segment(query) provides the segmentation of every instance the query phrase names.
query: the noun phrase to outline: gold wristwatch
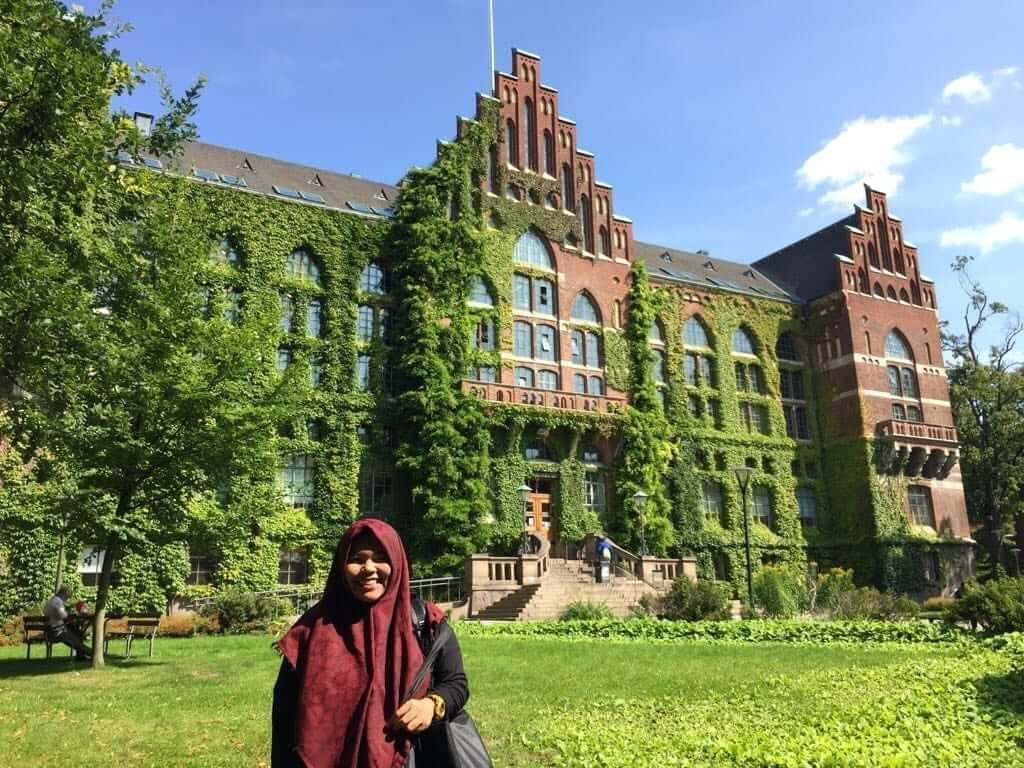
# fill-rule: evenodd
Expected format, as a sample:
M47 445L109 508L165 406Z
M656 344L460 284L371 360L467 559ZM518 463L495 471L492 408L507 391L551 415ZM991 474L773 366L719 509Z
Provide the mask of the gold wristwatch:
M434 719L435 721L443 719L445 717L446 707L444 699L438 694L431 692L427 694L427 698L432 699L434 706Z

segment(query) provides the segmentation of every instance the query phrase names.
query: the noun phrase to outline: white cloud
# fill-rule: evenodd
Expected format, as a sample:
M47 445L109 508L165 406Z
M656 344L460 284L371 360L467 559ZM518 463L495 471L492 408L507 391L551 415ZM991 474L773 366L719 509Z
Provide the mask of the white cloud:
M1024 189L1024 148L1019 148L1012 144L1004 144L991 146L981 160L982 171L975 176L973 180L961 184L961 191L966 194L972 194L994 196L1009 194L1019 189Z
M797 214L801 217L807 217L813 214L815 209L812 207L808 207L800 210Z
M871 119L861 117L845 124L839 134L826 142L822 148L808 158L797 171L798 183L809 189L826 188L818 201L819 206L842 207L863 200L862 184L867 183L875 188L890 194L895 193L903 181L903 176L895 170L911 160L904 146L911 138L930 124L933 118L930 113L916 116L882 117Z
M943 115L941 118L941 124L945 126L960 127L963 123L963 118L957 115L947 116Z
M992 74L996 77L1009 77L1014 75L1019 72L1019 67L1015 66L1010 66L1003 68L994 70Z
M987 253L1012 243L1024 243L1024 218L1010 212L1004 212L998 220L989 224L960 228L944 231L941 236L940 243L942 247L956 247L969 246L977 248L981 253Z
M955 98L960 98L969 103L975 104L989 101L991 97L991 89L978 74L972 72L951 81L943 88L942 97L944 101L950 101Z

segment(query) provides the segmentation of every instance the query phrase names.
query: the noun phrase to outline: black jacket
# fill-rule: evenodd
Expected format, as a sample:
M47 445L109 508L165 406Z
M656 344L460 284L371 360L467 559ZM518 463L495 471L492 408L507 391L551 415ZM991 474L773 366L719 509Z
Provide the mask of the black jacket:
M295 737L294 728L300 683L298 674L287 660L282 661L273 694L271 768L305 768L301 760L293 751ZM445 703L446 718L453 716L463 709L469 697L468 683L457 639L453 633L432 667L429 690L441 696ZM419 737L424 743L424 752L434 751L425 743L444 737L443 730L433 727ZM425 655L434 638L419 637ZM421 758L417 765L428 766Z

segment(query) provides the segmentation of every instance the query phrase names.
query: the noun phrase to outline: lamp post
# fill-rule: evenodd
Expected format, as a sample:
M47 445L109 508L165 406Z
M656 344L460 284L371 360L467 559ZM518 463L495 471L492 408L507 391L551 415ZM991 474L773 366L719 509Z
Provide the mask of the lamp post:
M533 491L530 486L525 483L517 489L523 506L523 537L522 550L521 554L525 555L529 553L529 530L526 524L526 518Z
M645 538L645 521L644 512L648 495L639 489L632 497L633 506L638 516L640 525L640 555L644 556L648 555Z
M746 562L746 572L748 592L748 609L751 614L754 610L754 601L752 583L751 549L750 544L749 525L748 492L750 481L754 471L751 467L744 466L732 468L742 492L742 500L743 522Z

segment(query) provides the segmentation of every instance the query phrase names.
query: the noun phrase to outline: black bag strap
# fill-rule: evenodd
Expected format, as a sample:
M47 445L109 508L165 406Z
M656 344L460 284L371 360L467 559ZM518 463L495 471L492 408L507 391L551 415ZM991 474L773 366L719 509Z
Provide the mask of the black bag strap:
M403 702L409 700L420 685L427 674L442 651L444 646L452 635L452 631L447 621L443 621L440 625L433 643L430 650L403 698Z

